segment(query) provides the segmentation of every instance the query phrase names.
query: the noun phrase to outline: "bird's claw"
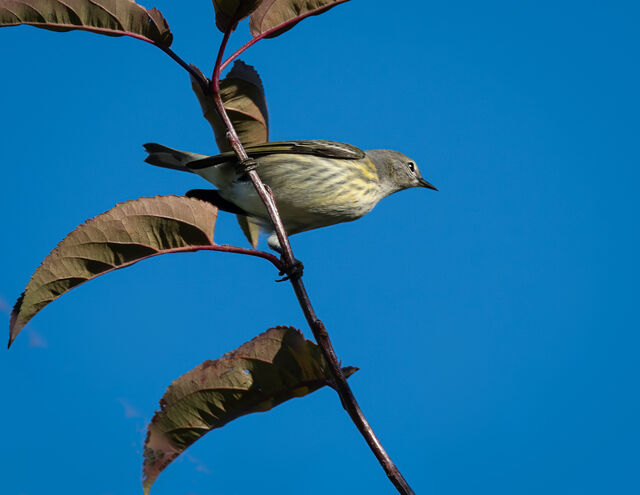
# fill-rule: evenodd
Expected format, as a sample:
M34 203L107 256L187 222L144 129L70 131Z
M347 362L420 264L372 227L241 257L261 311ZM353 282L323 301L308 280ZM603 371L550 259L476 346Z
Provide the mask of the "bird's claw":
M295 260L292 264L283 266L285 267L280 271L279 275L286 275L282 278L275 281L277 282L283 282L292 279L298 279L302 277L304 266L302 262Z

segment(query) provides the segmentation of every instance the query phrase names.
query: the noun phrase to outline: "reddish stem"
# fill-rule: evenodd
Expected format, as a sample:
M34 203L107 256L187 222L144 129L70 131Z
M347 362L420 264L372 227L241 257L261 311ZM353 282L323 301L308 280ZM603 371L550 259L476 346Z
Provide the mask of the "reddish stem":
M232 32L235 28L235 24L233 22L225 32L219 49L212 76L212 88L215 95L219 92L219 79L222 69L221 64L224 53L229 39Z
M207 91L208 84L206 80L199 71L195 70L193 66L187 63L180 57L170 48L166 46L154 43L154 45L158 47L168 55L189 73L194 80L199 84L203 91Z
M202 251L212 251L236 254L248 255L264 259L271 262L278 270L282 270L282 263L277 257L269 253L253 249L243 248L231 245L220 245L214 244L212 245L192 246L170 249L163 252L155 253L115 267L114 269L119 269L127 267L139 262L158 255L161 254L167 254L184 253Z
M328 9L343 3L349 0L338 0L332 4L311 10L299 16L293 18L258 35L251 39L224 61L220 68L220 72L222 71L236 58L254 44L263 39L280 30L291 26L310 16L319 14Z
M224 252L228 253L248 255L264 259L272 263L279 271L283 269L283 266L280 260L275 256L269 253L258 250L243 248L231 245L228 245L216 245L200 249L202 250L206 250Z

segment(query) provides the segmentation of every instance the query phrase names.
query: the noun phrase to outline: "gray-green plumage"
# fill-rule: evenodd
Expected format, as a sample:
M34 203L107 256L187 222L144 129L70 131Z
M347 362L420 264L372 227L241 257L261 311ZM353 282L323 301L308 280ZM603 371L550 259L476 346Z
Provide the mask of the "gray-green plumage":
M245 148L247 154L257 162L257 171L263 182L271 188L286 231L290 235L312 229L357 219L369 212L381 199L395 192L412 187L434 187L423 179L415 163L404 154L391 150L363 150L351 145L328 141L308 140L272 142ZM196 173L218 187L217 194L227 206L219 205L222 209L245 214L249 223L257 224L263 231L272 232L266 210L252 184L239 168L235 154L231 152L213 156L202 155L172 149L153 143L143 145L149 154L145 161L153 165ZM277 239L273 234L269 239L269 246L279 251Z

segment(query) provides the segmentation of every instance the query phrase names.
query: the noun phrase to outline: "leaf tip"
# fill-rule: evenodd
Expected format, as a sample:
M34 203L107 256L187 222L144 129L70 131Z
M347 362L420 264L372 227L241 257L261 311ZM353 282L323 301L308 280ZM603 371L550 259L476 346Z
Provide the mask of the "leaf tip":
M351 366L347 366L342 368L342 371L345 377L345 378L349 378L360 369L357 367Z
M20 317L20 312L25 295L25 292L23 292L18 299L15 304L12 310L10 315L9 332L9 339L7 349L9 349L16 338L26 323Z
M10 349L18 334L22 328L21 326L17 326L13 325L14 321L13 317L12 320L10 324L10 333L8 342L7 347L7 349Z

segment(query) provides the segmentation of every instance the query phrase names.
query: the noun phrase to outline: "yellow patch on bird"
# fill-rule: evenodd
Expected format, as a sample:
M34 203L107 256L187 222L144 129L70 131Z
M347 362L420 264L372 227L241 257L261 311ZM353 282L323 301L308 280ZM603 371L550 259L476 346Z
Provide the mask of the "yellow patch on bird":
M378 182L379 177L378 176L377 170L373 162L367 156L366 160L366 164L362 164L361 171L368 181Z

